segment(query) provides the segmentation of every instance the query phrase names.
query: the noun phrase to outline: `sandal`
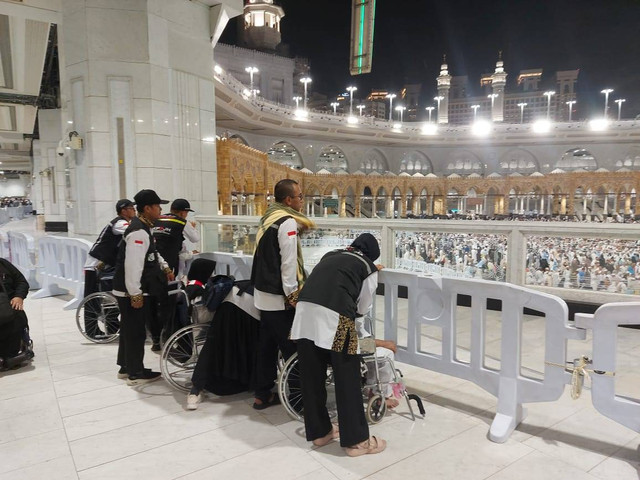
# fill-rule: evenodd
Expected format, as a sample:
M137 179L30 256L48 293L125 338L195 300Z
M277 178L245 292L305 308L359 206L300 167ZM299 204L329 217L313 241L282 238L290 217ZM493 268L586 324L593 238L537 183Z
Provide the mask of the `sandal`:
M339 429L337 425L332 424L332 430L323 437L315 439L312 442L314 446L320 447L324 446L328 444L333 440L339 438Z
M382 452L386 447L387 444L385 440L377 438L376 436L372 436L368 439L352 447L345 448L347 455L351 457L356 457L361 456L367 454L374 454Z
M260 399L262 403L259 404L255 402L253 404L253 408L257 410L262 410L267 408L271 406L280 404L280 399L278 394L272 393L271 397L269 399L265 400Z

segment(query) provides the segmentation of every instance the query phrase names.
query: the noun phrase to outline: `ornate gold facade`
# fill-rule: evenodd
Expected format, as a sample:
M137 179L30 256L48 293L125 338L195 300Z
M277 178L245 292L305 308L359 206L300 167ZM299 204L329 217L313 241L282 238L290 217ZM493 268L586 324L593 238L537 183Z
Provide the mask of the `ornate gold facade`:
M304 173L270 161L266 153L235 142L222 139L217 144L219 206L223 215L238 214L263 215L276 181L290 177L300 183L306 198L307 214L321 215L326 213L326 205L340 216L404 216L409 212L418 215L443 215L452 210L475 213L488 216L530 212L541 214L598 214L619 213L629 215L640 215L640 202L636 202L636 192L640 191L640 172L578 172L529 176L444 178L440 177L419 177L388 175L348 175Z

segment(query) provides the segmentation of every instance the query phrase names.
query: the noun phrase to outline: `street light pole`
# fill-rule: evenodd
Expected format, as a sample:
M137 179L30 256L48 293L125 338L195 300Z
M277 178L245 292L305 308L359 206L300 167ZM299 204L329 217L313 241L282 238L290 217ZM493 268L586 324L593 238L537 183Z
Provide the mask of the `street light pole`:
M601 93L605 94L605 99L604 116L605 120L607 118L608 108L608 102L609 94L613 92L614 90L609 88L601 91Z
M333 112L335 116L337 113L337 106L339 106L339 103L337 102L333 102L330 104L333 108Z
M618 121L622 120L621 119L621 113L622 103L623 103L627 100L625 99L616 99L615 102L616 103L618 104Z
M446 97L442 96L438 96L434 97L434 99L437 103L437 117L439 120L440 112L440 102Z
M299 101L302 100L302 97L298 96L294 96L293 99L296 103L296 109L300 108L299 107Z
M309 77L304 77L300 79L300 82L304 84L304 95L303 108L306 112L307 108L308 88L308 83L312 83L312 79Z
M362 112L366 107L366 105L361 104L356 107L359 111L359 116L362 116Z
M350 106L349 115L352 116L353 116L353 92L357 91L357 87L353 86L350 86L345 89L349 92L350 102Z
M392 110L393 99L398 95L394 94L389 94L385 97L388 98L389 98L390 102L389 109L389 121L392 122L392 114L393 108Z
M524 114L524 106L525 108L528 104L524 102L520 103L518 103L517 106L520 107L520 123L523 124Z
M555 91L545 91L543 95L547 97L547 121L551 120L550 119L550 100L553 95L555 95Z
M566 102L567 106L568 104L569 116L569 122L573 121L572 120L572 113L573 105L578 102L575 100L571 100Z
M252 97L255 96L254 91L254 74L259 72L258 68L254 66L249 66L245 68L245 72L249 73L250 77L250 92Z
M432 111L433 111L435 107L431 106L427 107L426 106L426 110L428 111L428 120L430 124L432 120Z
M477 116L477 111L480 107L480 105L476 105L478 104L474 105L470 105L472 106L469 108L473 109L474 115L474 123L476 122Z
M402 106L397 106L395 110L399 112L400 123L404 122L403 121L403 113L405 109L406 111L406 107Z

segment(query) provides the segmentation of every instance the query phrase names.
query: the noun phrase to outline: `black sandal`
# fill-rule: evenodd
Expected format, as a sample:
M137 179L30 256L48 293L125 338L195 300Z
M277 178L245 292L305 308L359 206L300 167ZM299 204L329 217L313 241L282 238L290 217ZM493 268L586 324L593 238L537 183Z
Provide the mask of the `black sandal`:
M253 408L257 410L262 410L274 405L277 405L281 403L280 400L279 395L273 392L270 398L270 399L264 400L260 399L263 401L259 404L254 402L253 404Z

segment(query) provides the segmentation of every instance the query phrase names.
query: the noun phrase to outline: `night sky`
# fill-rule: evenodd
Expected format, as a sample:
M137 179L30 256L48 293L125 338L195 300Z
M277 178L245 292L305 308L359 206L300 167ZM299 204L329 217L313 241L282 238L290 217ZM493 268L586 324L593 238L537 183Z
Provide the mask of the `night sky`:
M377 0L373 65L372 73L353 77L349 73L349 57L351 0L278 0L286 13L281 25L283 42L290 45L291 53L310 58L313 90L334 96L352 83L358 87L357 97L366 96L373 87L397 91L406 83L423 83L423 106L427 106L436 93L435 78L439 72L442 56L446 53L451 75L469 75L470 87L479 89L479 76L485 72L493 72L499 49L502 50L509 87L513 87L520 69L544 68L543 85L553 88L553 73L557 70L581 69L578 81L579 117L583 118L601 111L604 106L604 96L598 92L604 88L614 88L610 102L617 98L627 98L623 108L623 117L631 118L640 113L640 0L545 0L541 1L503 0ZM231 21L221 41L234 44L236 23ZM612 113L617 112L617 106L611 102Z

